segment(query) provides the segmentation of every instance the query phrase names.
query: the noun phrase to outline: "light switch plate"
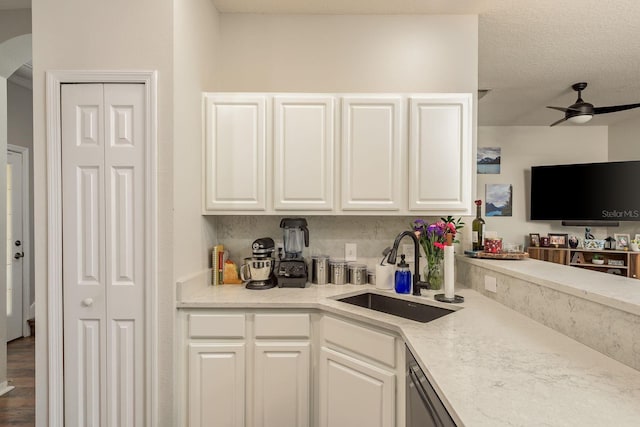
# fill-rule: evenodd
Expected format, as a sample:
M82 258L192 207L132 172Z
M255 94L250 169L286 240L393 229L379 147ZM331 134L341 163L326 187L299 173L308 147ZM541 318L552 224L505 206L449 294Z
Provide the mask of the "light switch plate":
M485 284L485 290L495 293L497 292L497 280L495 277L486 275L484 276Z
M357 244L355 243L346 243L345 246L345 260L348 261L356 261L357 259Z

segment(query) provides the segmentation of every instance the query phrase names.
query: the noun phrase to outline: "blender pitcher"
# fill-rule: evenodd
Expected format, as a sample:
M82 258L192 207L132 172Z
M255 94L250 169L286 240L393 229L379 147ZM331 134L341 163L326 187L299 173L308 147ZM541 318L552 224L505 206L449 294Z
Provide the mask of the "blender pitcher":
M281 221L280 226L283 230L283 239L285 254L285 258L290 259L295 259L302 258L302 254L303 248L309 246L309 233L306 219L302 218L283 218Z

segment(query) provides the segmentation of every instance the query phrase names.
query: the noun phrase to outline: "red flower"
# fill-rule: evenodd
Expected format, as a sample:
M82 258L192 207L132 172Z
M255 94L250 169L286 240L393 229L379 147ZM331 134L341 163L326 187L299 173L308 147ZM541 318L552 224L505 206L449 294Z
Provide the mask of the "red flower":
M439 242L435 242L432 244L438 248L444 250L445 246L443 243Z

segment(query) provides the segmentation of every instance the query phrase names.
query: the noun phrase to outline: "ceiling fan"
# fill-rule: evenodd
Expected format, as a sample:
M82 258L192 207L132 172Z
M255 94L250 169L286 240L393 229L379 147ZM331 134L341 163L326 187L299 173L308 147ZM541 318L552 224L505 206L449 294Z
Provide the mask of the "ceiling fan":
M558 110L565 113L565 117L551 124L550 126L554 126L568 120L573 123L580 124L588 122L594 115L614 112L626 110L640 107L640 103L614 106L600 107L594 107L592 103L584 102L581 97L581 93L587 86L586 82L572 84L572 89L578 92L578 98L575 103L566 108L561 107L547 106L547 108Z

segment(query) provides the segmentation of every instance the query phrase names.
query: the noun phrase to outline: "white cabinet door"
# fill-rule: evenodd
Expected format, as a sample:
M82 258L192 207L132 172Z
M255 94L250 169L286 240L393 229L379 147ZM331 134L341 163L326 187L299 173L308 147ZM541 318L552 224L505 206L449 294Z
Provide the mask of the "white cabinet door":
M245 343L228 343L200 344L190 343L189 348L188 411L190 427L245 427Z
M288 426L305 427L310 425L310 342L257 342L255 346L254 393L254 426L259 427L275 427Z
M435 94L410 97L409 179L409 210L413 211L420 210L429 211L435 214L447 214L470 215L473 173L472 154L472 137L471 94Z
M108 425L131 426L144 424L145 336L144 332L145 286L144 268L145 260L145 156L146 152L145 123L146 111L144 86L135 84L84 84L80 85L63 85L61 90L62 164L63 267L65 424L70 426L81 425Z
M342 98L342 210L399 210L403 171L404 147L402 136L404 132L402 124L402 97L390 97L353 96Z
M274 100L274 209L279 210L329 210L333 209L334 186L334 98L330 96L295 96L290 97L276 96Z
M396 400L395 387L395 374L354 358L322 346L320 353L319 416L319 427L365 426L370 427L391 427L395 425L395 404Z
M267 186L266 169L267 134L266 127L266 96L234 95L219 95L207 94L204 99L205 108L204 187L204 210L265 210L266 190Z

